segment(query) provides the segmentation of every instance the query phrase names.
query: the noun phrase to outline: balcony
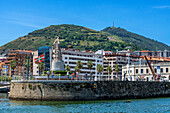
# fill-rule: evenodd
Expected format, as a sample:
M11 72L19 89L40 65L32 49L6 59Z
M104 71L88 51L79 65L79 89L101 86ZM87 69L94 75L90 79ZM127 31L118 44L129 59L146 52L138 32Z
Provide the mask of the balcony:
M17 58L15 57L7 57L7 60L11 60Z

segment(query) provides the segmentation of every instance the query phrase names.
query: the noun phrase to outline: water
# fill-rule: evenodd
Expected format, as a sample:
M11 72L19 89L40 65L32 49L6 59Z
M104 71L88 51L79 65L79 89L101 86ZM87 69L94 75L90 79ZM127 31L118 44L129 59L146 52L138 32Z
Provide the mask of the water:
M38 101L22 101L10 100L8 99L8 95L4 93L0 93L0 113L5 113L9 112L18 113L50 113L54 112L59 113L67 113L65 112L74 113L100 113L107 112L111 113L115 112L130 113L156 113L154 112L163 113L170 113L170 98L144 99L132 99L130 103L126 103L125 101L127 100L121 100L101 101L62 101L56 102L58 101L42 101L44 102Z

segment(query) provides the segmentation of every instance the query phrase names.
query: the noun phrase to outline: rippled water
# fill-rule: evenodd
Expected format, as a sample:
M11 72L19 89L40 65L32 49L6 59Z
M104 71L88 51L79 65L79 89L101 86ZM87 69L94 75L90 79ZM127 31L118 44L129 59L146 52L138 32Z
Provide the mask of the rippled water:
M126 103L125 100L100 101L62 101L56 102L58 101L42 101L44 102L38 101L23 101L9 100L7 94L0 93L0 113L14 112L19 113L27 113L31 112L36 113L50 113L54 112L61 113L69 112L72 113L76 112L83 113L90 113L88 112L95 113L100 113L107 112L111 113L115 112L132 113L153 113L157 112L162 113L170 113L170 98L144 99L132 99L130 103Z

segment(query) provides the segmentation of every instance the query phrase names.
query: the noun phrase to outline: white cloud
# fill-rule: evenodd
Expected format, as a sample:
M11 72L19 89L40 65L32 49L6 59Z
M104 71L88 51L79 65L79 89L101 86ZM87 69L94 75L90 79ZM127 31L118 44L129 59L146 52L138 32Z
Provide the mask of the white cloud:
M170 9L170 5L164 5L160 6L156 6L152 8L162 9L166 9L164 8L169 9Z
M44 26L40 26L28 23L24 22L14 21L8 21L8 22L20 25L30 27L38 28L42 28Z

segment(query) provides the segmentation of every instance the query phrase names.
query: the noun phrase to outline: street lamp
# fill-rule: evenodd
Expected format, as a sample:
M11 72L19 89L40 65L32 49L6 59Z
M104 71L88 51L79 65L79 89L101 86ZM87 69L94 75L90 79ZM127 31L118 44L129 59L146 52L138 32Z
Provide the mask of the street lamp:
M141 59L142 61L141 57L139 60L140 68L140 81L141 79Z
M29 56L27 56L27 81L29 78Z
M127 53L128 59L128 77L131 82L130 71L130 56L129 58L130 54L129 48Z

